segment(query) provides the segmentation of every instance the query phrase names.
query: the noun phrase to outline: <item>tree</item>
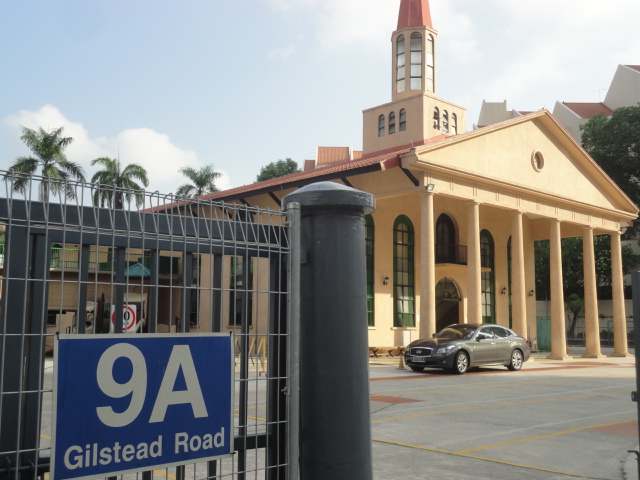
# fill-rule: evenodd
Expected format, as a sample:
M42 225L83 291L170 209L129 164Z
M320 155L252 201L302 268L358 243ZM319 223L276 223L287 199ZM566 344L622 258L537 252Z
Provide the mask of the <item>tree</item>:
M279 159L277 162L272 162L261 168L256 181L262 181L298 172L300 171L298 164L289 157L284 160Z
M575 337L575 329L579 315L583 311L584 307L584 300L577 293L573 293L568 296L566 304L566 308L571 312L571 324L568 330L568 337Z
M36 174L39 167L41 168L40 173L43 179L39 186L38 198L42 201L48 201L50 193L57 194L64 194L70 198L75 198L75 190L68 180L85 180L83 168L78 164L67 160L64 150L73 141L72 137L63 137L64 127L60 127L50 132L45 131L41 126L36 130L21 126L22 132L21 139L32 152L32 156L19 156L10 167L5 177L13 182L13 190L22 194L26 193L32 175Z
M617 108L609 118L603 115L594 116L581 126L583 147L634 203L640 204L640 104L637 106Z
M211 164L197 170L191 167L182 167L179 171L193 183L189 184L185 184L179 187L176 193L177 197L192 198L197 198L203 195L219 191L215 184L215 180L222 175L214 170L214 166Z
M97 172L92 176L91 183L100 183L101 188L96 190L94 194L94 204L103 206L108 205L110 208L123 209L125 197L129 203L132 197L135 192L136 204L141 205L143 201L143 186L147 187L149 183L146 170L141 166L137 164L129 164L122 170L119 159L112 159L108 157L100 157L91 161L92 166L99 165L105 168ZM137 182L142 183L142 186Z

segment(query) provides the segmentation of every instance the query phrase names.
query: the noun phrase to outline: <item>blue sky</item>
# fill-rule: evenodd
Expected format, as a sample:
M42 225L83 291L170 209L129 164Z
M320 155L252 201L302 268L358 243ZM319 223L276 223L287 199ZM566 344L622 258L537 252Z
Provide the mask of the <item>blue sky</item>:
M396 25L399 0L40 0L0 1L0 169L6 169L17 156L29 153L19 139L19 126L53 128L65 126L65 134L75 139L67 151L69 159L83 164L89 178L95 172L89 161L100 156L120 157L123 163L140 163L149 171L151 191L172 192L186 180L177 171L184 166L199 167L211 163L224 174L218 185L223 188L252 183L263 165L289 156L299 163L314 158L317 145L362 147L362 110L391 100L390 36ZM636 0L431 0L432 19L438 34L438 96L468 108L468 129L476 122L482 101L508 101L508 107L523 110L552 109L555 101L602 101L618 64L640 64L640 3Z

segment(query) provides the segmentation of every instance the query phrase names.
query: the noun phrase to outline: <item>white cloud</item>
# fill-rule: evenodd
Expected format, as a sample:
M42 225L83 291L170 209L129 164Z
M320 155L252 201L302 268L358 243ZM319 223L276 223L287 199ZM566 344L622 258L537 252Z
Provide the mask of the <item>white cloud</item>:
M285 60L293 56L296 51L296 48L294 44L290 44L286 46L269 51L269 57L276 59Z
M105 156L113 158L119 157L124 164L137 163L146 168L150 182L148 190L163 193L175 192L178 186L188 181L179 174L179 169L185 166L199 168L205 164L199 160L196 152L182 149L171 142L170 137L147 128L126 129L112 138L100 137L92 137L82 123L70 121L55 106L46 105L35 111L22 110L5 118L3 124L14 131L16 136L20 136L20 127L37 128L41 126L47 130L64 126L64 135L74 139L66 150L67 158L82 165L89 180L96 169L90 165L91 160ZM230 187L229 177L224 171L217 169L223 175L216 184L221 190Z

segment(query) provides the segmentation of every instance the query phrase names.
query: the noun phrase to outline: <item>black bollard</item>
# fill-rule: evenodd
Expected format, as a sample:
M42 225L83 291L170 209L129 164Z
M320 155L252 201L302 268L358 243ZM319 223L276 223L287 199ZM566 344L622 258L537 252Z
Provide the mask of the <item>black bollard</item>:
M299 467L301 480L372 480L371 428L368 361L368 331L367 327L364 216L375 209L375 200L373 195L331 182L321 182L304 187L283 198L283 208L292 203L299 203L301 211L300 330L300 444Z

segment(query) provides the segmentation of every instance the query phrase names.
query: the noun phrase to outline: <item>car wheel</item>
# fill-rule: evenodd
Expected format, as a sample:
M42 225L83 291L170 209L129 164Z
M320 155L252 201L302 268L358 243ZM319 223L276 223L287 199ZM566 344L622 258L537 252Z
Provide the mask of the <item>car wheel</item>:
M509 370L513 371L517 371L521 369L523 362L523 355L521 351L517 349L516 349L512 352L510 361L507 367Z
M452 371L457 374L464 374L468 370L469 366L469 358L465 352L461 351L455 355L454 360Z
M424 368L426 367L416 366L410 366L410 369L414 371L415 372L420 372L424 371Z

